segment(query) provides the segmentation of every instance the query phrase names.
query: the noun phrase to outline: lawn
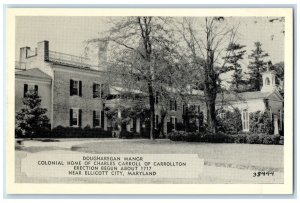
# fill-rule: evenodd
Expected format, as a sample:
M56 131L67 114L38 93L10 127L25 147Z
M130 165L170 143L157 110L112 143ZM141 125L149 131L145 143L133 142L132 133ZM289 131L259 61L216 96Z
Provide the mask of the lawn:
M207 183L211 184L216 183L251 183L255 184L264 183L284 183L283 172L283 145L234 144L192 143L182 142L176 142L168 140L154 140L154 141L143 139L124 140L120 139L59 139L59 142L43 142L39 140L28 140L24 142L22 146L16 147L16 182L49 183L144 183L172 183L176 184L181 183ZM204 158L204 170L198 178L194 179L171 178L153 179L146 178L134 179L126 178L122 179L102 178L52 178L46 177L42 178L34 177L28 177L21 173L21 160L29 153L42 153L46 154L69 153L78 155L87 153L102 154L198 154L199 158ZM253 172L260 171L274 171L275 176L268 176L257 178L253 178Z
M168 140L113 140L110 142L94 142L76 145L72 147L72 150L77 151L91 153L102 154L106 153L113 154L198 154L199 157L204 159L206 165L211 165L229 167L238 168L267 170L270 169L281 172L283 171L283 145L268 145L246 144L232 144L198 143L176 142Z

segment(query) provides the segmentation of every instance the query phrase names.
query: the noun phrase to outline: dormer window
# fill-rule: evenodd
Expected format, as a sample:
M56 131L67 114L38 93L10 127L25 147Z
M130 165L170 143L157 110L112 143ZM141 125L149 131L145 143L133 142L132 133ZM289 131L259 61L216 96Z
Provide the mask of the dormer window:
M265 80L265 84L268 85L270 85L270 79L267 77Z

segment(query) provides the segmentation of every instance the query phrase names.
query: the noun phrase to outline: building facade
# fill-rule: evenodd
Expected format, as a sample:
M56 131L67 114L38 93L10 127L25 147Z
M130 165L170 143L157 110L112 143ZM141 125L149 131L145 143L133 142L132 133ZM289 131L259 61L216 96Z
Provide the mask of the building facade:
M58 126L71 127L88 127L102 128L105 130L112 130L115 123L106 116L105 109L114 107L118 109L117 117L122 119L122 109L117 107L124 105L130 106L134 101L122 99L121 96L124 92L124 88L108 86L108 72L102 67L93 67L87 58L56 52L49 50L49 41L42 41L37 44L37 48L33 50L29 47L24 47L20 49L20 53L19 60L16 64L15 79L15 103L16 113L22 106L22 99L27 91L34 88L42 98L42 107L47 108L47 115L50 120L52 129ZM275 72L268 71L263 74L263 85L261 91L255 92L247 92L236 94L218 94L217 99L217 108L231 109L236 108L240 110L242 115L243 131L249 131L249 114L252 112L270 110L274 118L274 133L278 135L278 130L283 129L283 98L277 90L275 82ZM160 101L156 98L155 127L159 129L159 124L162 123L162 115L164 118L164 131L181 130L179 123L186 125L187 122L193 122L198 128L206 117L206 107L202 91L191 90L184 102L178 99L170 100L166 109L167 113L163 116ZM139 133L146 125L138 118L129 120L126 126L127 131L134 131ZM192 121L187 121L186 114L191 107L198 116ZM135 92L135 95L142 95L142 92ZM121 130L121 125L116 127ZM199 114L203 117L202 122Z

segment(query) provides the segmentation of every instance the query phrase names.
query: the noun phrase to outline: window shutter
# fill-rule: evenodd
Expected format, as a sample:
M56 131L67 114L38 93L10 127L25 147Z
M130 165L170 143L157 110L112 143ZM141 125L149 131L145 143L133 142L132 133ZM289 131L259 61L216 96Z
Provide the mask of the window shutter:
M177 103L175 99L174 103L175 107L175 111L177 111Z
M101 114L101 128L104 128L104 111L102 109Z
M104 94L104 84L100 84L100 95L99 95L101 99L103 98Z
M95 96L96 92L96 85L97 84L93 83L93 98L96 98L96 94Z
M177 117L175 117L175 123L174 128L176 131L177 127Z
M70 109L70 118L69 116L70 120L70 126L72 126L72 122L73 118L72 119L73 113L73 109Z
M170 100L170 110L172 110L172 100Z
M26 94L28 90L28 84L24 84L24 92L23 96L26 97Z
M35 87L35 91L37 95L38 93L38 85L33 86Z
M79 95L81 98L82 94L82 81L79 81Z
M74 95L73 94L73 88L74 82L71 78L70 83L70 96Z
M96 111L93 111L93 127L97 126L96 125L95 123L96 115Z
M83 126L82 125L82 111L83 110L79 109L79 118L78 116L79 123L79 127Z

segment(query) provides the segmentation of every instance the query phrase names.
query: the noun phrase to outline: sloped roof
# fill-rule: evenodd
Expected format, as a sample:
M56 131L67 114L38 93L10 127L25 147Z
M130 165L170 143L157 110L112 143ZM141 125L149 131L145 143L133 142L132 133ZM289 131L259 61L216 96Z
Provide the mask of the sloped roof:
M273 96L274 92L267 92L255 91L253 92L246 92L238 93L230 92L218 93L217 96L216 100L217 102L226 101L243 101L251 99L258 99L269 98L272 94ZM193 95L204 96L204 91L198 90L193 90L191 94Z
M109 90L111 95L117 95L121 93L127 93L125 92L129 93L128 92L136 94L143 94L143 92L139 90L130 89L122 87L116 86L110 86Z
M252 99L258 99L269 98L272 94L273 96L274 92L268 92L254 91L256 92L251 92L233 93L228 93L218 94L216 100L219 101L240 101Z
M49 75L45 73L38 68L32 68L34 69L30 69L22 71L18 71L14 74L17 76L20 76L31 77L43 79L50 80L52 79Z

